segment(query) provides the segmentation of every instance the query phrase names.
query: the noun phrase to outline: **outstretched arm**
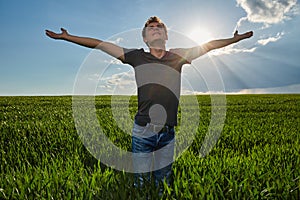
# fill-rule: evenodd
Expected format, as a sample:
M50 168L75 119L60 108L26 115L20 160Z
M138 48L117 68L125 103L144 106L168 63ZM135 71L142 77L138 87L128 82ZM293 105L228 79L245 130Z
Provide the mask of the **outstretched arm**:
M252 37L253 33L252 31L244 33L245 34L238 34L238 32L237 30L234 34L234 36L232 38L216 40L213 40L209 42L202 45L202 49L203 48L205 52L208 52L212 50L224 47L234 43L238 42L247 38L248 38Z
M47 30L46 31L46 35L50 37L50 38L68 41L82 46L90 48L94 48L99 49L109 54L110 55L123 61L124 59L124 53L123 48L116 45L112 43L102 41L102 40L91 38L86 37L82 37L71 35L65 29L61 28L62 33L57 33Z
M184 54L186 55L181 55L185 58L190 62L195 59L207 53L212 50L221 48L232 44L251 37L253 36L253 32L251 31L242 34L238 34L238 31L237 31L233 34L235 35L231 38L215 40L213 40L201 45L202 46L198 46L188 49Z

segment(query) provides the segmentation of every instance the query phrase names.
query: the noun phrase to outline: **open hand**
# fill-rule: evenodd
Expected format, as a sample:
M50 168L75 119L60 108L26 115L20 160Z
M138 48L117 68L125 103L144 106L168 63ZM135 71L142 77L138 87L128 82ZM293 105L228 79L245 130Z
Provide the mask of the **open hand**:
M235 37L238 41L241 40L252 37L253 35L253 31L250 31L242 34L238 34L238 33L237 29L234 34L234 39Z
M50 38L57 39L64 39L67 35L68 37L68 34L67 30L66 30L62 28L61 29L62 32L60 33L56 33L52 31L48 30L46 30L46 35L50 37Z

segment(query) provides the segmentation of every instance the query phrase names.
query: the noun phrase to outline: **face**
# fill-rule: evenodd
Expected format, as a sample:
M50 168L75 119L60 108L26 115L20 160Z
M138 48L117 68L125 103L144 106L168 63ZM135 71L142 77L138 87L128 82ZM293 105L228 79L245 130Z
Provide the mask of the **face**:
M156 41L163 41L165 42L168 38L167 34L162 24L161 24L157 22L151 22L146 28L145 37L143 38L144 42L150 44Z

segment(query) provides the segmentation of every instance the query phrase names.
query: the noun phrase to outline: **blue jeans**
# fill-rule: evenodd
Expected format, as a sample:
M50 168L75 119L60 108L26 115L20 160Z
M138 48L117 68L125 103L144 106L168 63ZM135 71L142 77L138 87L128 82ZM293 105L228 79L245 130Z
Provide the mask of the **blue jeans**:
M149 123L145 126L139 126L138 124L134 123L132 139L133 164L135 172L135 187L140 187L145 185L145 182L151 182L151 171L154 178L155 183L157 186L164 181L169 185L171 184L171 177L172 167L174 152L175 136L175 132L174 127L169 128L159 133L155 133L150 127L151 126Z

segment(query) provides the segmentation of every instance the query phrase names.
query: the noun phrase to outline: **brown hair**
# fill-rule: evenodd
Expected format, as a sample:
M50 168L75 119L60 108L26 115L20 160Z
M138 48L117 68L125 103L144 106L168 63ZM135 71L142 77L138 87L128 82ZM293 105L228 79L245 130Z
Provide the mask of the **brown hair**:
M149 18L146 22L142 31L142 36L145 37L146 35L146 28L149 24L153 22L157 22L162 25L167 35L167 30L166 26L159 17L155 16L153 16Z

